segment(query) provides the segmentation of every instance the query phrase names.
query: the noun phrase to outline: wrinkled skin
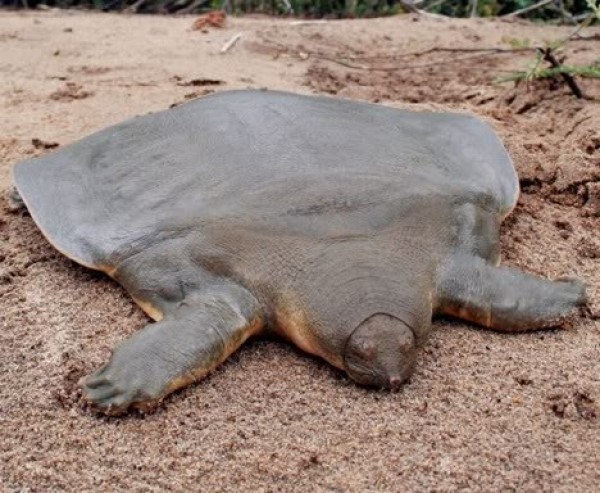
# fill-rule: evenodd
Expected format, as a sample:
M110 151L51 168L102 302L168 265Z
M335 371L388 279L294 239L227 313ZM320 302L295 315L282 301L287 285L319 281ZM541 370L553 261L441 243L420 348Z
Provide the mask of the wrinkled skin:
M406 112L369 104L272 92L239 91L218 94L168 111L132 120L98 133L48 155L19 164L15 170L16 187L38 225L57 249L84 265L104 271L121 283L155 321L116 348L109 362L82 382L85 398L99 411L116 414L133 407L148 408L175 390L202 378L253 335L273 332L348 373L359 384L396 389L408 379L436 314L455 316L493 329L510 332L556 326L586 299L584 287L578 280L551 282L499 265L499 225L515 204L519 185L509 156L488 126L466 115Z

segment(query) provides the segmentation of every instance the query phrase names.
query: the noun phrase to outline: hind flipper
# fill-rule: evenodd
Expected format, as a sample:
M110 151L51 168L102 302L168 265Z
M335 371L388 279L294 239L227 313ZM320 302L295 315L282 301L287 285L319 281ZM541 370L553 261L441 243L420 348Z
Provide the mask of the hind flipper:
M500 331L514 332L560 326L575 308L586 303L585 286L579 280L564 280L552 281L536 277L513 268L492 266L480 258L458 255L451 258L440 270L436 296L437 313L454 316Z

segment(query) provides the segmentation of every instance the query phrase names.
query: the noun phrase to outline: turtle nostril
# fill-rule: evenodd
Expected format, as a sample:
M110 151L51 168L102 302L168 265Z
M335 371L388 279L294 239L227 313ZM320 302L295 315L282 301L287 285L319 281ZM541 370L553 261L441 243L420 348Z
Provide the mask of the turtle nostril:
M400 387L404 380L401 377L397 376L393 376L389 378L389 384L391 389L396 390Z

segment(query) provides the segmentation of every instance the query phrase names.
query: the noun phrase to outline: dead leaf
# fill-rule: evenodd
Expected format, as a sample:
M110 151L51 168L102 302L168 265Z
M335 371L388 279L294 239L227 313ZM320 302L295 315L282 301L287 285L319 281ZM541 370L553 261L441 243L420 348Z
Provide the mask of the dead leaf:
M226 13L221 10L215 10L202 15L195 20L192 26L192 30L202 30L208 27L223 28L225 24L226 17Z

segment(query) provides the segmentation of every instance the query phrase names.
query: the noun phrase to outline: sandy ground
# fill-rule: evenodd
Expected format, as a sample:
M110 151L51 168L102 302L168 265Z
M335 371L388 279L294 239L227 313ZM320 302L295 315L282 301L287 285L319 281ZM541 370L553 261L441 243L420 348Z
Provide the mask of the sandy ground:
M482 55L472 52L425 51L435 47L474 49L555 39L570 29L534 26L527 23L420 19L408 17L297 26L284 20L232 19L225 30L190 31L192 19L57 12L20 14L0 12L0 189L8 189L12 164L131 116L162 109L213 90L254 87L328 93L403 106L432 107L474 112L491 122L504 139L520 173L523 192L517 208L503 228L503 261L546 276L577 276L588 282L591 304L569 329L510 336L481 330L448 320L439 320L412 380L398 394L364 390L325 364L276 341L257 341L246 347L205 381L168 399L154 415L98 419L80 406L76 381L106 360L113 345L147 323L147 319L115 283L60 256L47 244L27 214L10 212L4 197L0 202L0 489L4 491L301 491L321 492L388 491L596 491L600 482L600 148L600 82L581 84L597 100L576 101L560 83L536 83L529 87L491 84L494 77L524 66L532 53ZM569 62L591 61L600 54L600 40L574 41L567 51ZM236 32L244 32L241 41L225 55L218 50Z

